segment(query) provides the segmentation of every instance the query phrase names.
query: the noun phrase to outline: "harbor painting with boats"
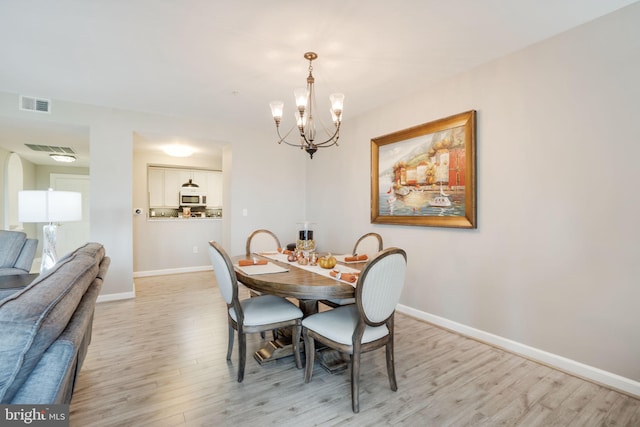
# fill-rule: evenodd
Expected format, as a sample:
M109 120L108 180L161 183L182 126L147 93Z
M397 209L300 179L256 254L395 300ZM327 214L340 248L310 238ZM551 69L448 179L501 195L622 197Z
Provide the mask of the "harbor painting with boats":
M456 115L380 137L372 139L372 182L371 191L372 201L371 218L373 223L385 223L470 228L475 228L475 110Z
M465 155L464 126L457 127L417 137L396 144L381 146L379 152L379 215L422 216L456 216L465 214Z

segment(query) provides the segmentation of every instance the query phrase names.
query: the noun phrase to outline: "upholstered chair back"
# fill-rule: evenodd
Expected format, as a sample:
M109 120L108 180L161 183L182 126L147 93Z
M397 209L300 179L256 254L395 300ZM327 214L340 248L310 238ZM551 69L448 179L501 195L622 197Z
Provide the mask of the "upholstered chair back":
M372 259L377 253L383 249L383 245L382 238L379 234L375 233L367 233L359 238L355 245L352 253L359 255L367 255L368 259Z
M226 253L218 243L211 241L209 244L209 254L216 278L218 286L225 302L230 305L237 296L237 279L230 274L233 270L233 266L231 261Z
M406 254L404 250L397 248L389 248L379 253L365 268L359 280L356 290L356 302L364 315L366 322L370 324L380 324L386 321L393 313L399 301L405 280L406 272Z
M246 255L250 255L251 253L268 252L274 252L281 247L280 242L276 235L269 230L259 229L251 233L246 242Z

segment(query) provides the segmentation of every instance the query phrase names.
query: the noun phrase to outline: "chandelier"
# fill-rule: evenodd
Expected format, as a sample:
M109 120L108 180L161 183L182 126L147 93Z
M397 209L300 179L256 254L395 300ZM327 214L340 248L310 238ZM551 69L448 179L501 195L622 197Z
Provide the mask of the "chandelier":
M270 105L280 143L284 142L285 144L303 149L313 158L313 154L320 148L324 148L336 145L339 138L339 133L343 108L344 94L336 93L329 95L331 106L330 110L334 125L332 129L328 127L319 119L323 134L318 138L325 139L321 142L316 141L316 124L314 114L317 109L315 99L313 70L312 63L319 56L314 52L306 52L303 57L309 61L309 71L306 88L295 89L294 92L297 108L295 115L296 121L296 126L292 127L283 137L280 132L280 124L282 117L284 104L280 101L271 102ZM297 126L299 137L298 142L294 143L285 140Z

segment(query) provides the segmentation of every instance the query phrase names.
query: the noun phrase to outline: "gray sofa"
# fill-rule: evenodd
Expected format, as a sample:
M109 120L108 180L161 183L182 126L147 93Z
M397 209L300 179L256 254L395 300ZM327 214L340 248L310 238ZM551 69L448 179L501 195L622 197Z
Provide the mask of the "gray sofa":
M0 275L27 274L31 269L38 242L38 239L28 239L25 233L17 231L0 230Z
M89 243L72 252L59 261L51 270L35 279L31 284L8 295L0 295L0 366L0 404L70 404L76 379L85 357L91 337L95 304L110 262L102 245L97 243Z

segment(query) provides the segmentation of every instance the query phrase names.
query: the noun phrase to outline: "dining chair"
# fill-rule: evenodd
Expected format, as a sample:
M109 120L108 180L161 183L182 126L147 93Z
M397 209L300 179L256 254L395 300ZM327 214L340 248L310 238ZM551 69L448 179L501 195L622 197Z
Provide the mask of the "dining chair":
M310 382L313 373L315 353L315 341L340 352L351 354L351 379L352 409L354 413L359 413L359 382L361 353L385 347L386 351L386 363L390 386L393 391L397 390L394 361L394 314L405 282L407 257L404 250L397 248L389 248L380 252L367 263L356 284L356 303L339 307L308 316L302 322L302 332L304 339L306 362L304 378L305 383Z
M256 229L248 237L246 241L246 256L250 256L252 253L267 252L276 252L281 247L279 239L272 231L265 229ZM249 290L250 297L254 297L260 295L260 293L254 290ZM273 339L276 340L277 330L273 331ZM263 339L265 338L265 333L261 332L260 334Z
M383 250L383 242L382 237L377 233L371 232L363 235L357 240L354 246L352 253L354 255L362 255L366 254L369 259L373 258L377 253Z
M263 229L257 229L249 235L246 241L246 254L248 257L251 253L268 252L276 252L281 246L279 239L274 233L269 230Z
M301 334L301 320L303 313L297 306L284 298L272 295L262 295L240 301L238 297L238 283L233 265L228 255L216 241L209 241L209 253L218 286L223 298L227 305L228 331L229 335L228 339L227 360L231 360L235 331L238 333L238 350L239 354L238 377L238 382L243 382L246 360L246 334L263 332L280 328L293 327L293 349L296 367L301 370L302 366L299 351L299 345Z
M365 255L366 253L368 259L372 259L377 253L383 250L383 241L381 236L377 233L370 232L363 235L357 240L352 251L352 255ZM346 298L344 299L330 299L322 300L321 302L326 305L334 308L340 306L355 303L355 298Z

